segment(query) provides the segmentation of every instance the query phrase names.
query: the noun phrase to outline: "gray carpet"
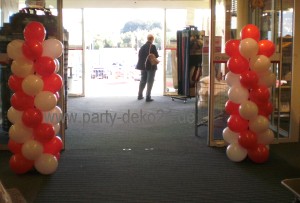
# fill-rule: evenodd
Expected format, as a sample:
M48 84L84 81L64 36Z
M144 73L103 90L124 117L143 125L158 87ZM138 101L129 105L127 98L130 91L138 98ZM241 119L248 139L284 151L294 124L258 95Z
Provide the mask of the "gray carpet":
M263 164L255 164L248 160L238 163L231 162L226 156L224 148L211 148L206 145L206 128L199 129L199 137L195 136L193 117L195 108L194 99L188 100L186 104L179 100L172 101L169 97L161 97L154 97L155 101L151 103L137 101L135 97L70 98L68 105L69 114L77 115L77 120L69 121L66 136L65 150L62 154L57 172L50 176L44 176L34 172L19 176L15 175L9 170L7 163L9 156L9 152L1 152L1 181L9 188L18 188L29 202L41 203L88 202L149 202L153 203L160 202L255 202L289 202L293 201L293 195L279 183L282 179L300 176L300 147L299 143L271 145L271 152L269 160ZM108 118L109 114L117 116L113 124Z

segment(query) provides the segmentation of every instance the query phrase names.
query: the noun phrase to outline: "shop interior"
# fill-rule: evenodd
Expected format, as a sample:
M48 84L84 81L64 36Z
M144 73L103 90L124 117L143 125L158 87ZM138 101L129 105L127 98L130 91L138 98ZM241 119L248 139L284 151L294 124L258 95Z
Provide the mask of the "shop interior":
M274 0L247 1L227 0L171 1L146 0L130 1L104 0L100 1L42 0L23 0L15 1L1 0L0 55L1 79L1 110L0 159L4 166L0 171L0 191L8 192L13 199L22 202L197 202L232 202L247 199L252 202L267 200L271 202L284 202L294 199L300 201L299 194L290 188L290 183L281 181L299 178L299 134L300 95L297 91L298 82L296 77L300 72L296 67L300 63L295 51L300 47L300 43L295 36L300 33L295 20L300 10L300 3L295 0L284 1ZM50 164L16 175L11 169L11 138L17 122L12 119L12 98L15 92L11 89L10 78L15 72L11 69L13 60L8 57L7 48L12 41L24 39L26 24L33 20L42 21L46 30L46 39L58 39L63 47L62 54L57 58L56 73L62 80L61 88L55 94L56 110L53 114L61 115L60 120L52 126L56 137L62 141L61 151L55 157L56 168L51 171ZM228 147L231 143L224 135L231 116L226 109L232 87L228 62L230 58L226 49L228 40L240 39L243 27L251 23L259 28L260 40L270 40L275 46L275 51L270 57L270 67L265 75L261 75L260 84L273 84L268 87L269 99L272 109L267 118L269 134L273 139L267 144L269 159L264 163L253 163L249 157L241 160L236 156L229 155ZM156 36L154 43L158 48L160 59L153 89L154 102L150 103L136 100L140 74L135 68L139 48L144 44L149 31ZM19 134L33 133L24 127L19 129ZM232 185L233 190L226 191L227 184ZM55 108L43 111L49 112Z

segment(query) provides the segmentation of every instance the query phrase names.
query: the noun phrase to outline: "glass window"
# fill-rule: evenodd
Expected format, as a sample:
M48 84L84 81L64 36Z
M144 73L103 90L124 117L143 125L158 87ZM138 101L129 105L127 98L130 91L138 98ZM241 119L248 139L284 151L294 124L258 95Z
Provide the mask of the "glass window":
M73 46L76 45L82 46L82 10L80 9L64 9L63 12L63 22L64 28L68 31L69 35L69 45Z
M271 98L273 106L273 112L271 118L271 127L279 138L290 138L290 125L291 93L292 75L293 69L292 65L293 57L293 17L294 13L293 10L294 0L281 1L277 0L264 0L264 7L251 10L252 22L256 23L259 27L261 32L261 39L267 39L272 41L276 46L276 50L277 54L275 54L273 59L280 62L278 63L273 63L271 70L276 76L276 84L271 89L272 96Z
M166 58L165 79L165 90L166 94L176 94L178 88L177 69L177 59L176 55L177 43L177 32L178 30L182 30L186 25L187 11L186 9L167 9L166 12L166 28L165 26L166 34Z

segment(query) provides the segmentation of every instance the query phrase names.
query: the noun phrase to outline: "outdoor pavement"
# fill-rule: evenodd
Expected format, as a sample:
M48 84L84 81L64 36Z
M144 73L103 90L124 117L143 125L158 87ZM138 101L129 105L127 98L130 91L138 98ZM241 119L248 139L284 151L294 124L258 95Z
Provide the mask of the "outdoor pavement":
M117 79L90 79L86 80L85 96L88 97L100 97L109 96L107 97L114 96L137 96L138 89L139 85L139 81L135 81L134 79L124 79L121 78ZM153 86L152 92L152 96L162 96L163 94L163 81L158 79L156 79ZM81 79L76 81L72 81L71 83L71 87L69 87L69 94L75 93L80 93L81 89L80 84L82 83ZM145 93L146 89L144 92Z

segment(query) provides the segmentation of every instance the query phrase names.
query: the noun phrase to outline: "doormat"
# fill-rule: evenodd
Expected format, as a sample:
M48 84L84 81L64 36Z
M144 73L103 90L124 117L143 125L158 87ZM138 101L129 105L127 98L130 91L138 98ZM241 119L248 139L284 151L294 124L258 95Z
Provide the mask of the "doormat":
M7 189L7 191L9 194L11 198L12 202L13 203L25 203L27 202L19 190L15 188L10 188L12 189Z

